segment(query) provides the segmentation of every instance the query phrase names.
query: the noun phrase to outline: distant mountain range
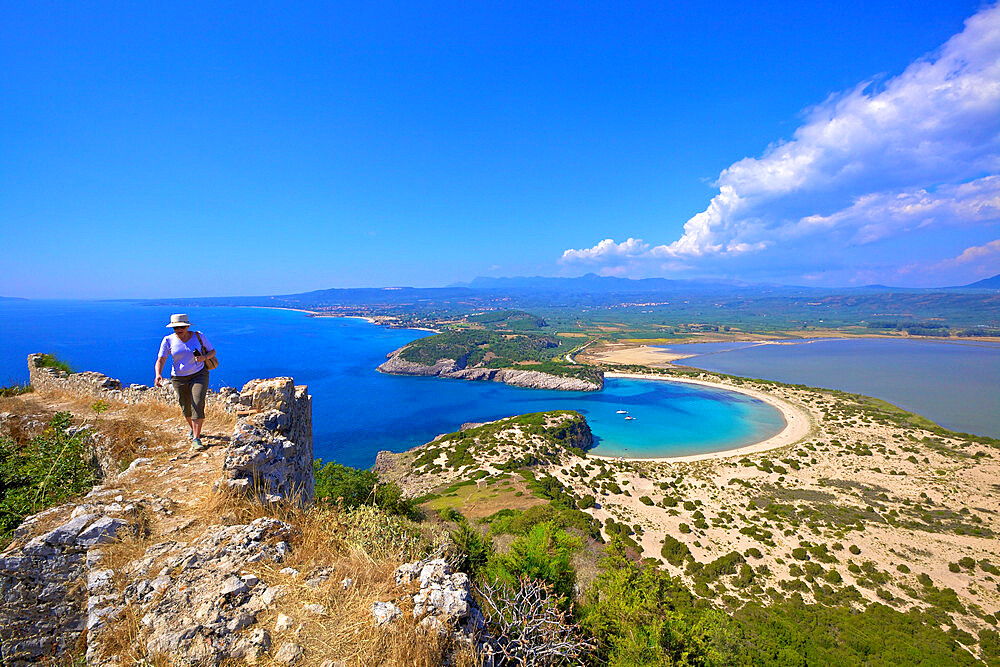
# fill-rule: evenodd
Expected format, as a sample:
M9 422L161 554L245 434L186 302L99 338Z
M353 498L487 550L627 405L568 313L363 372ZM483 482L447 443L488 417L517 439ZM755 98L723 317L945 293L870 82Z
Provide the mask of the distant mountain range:
M453 288L465 288L485 290L532 290L549 292L582 291L593 293L622 293L669 292L681 290L758 289L770 289L783 286L745 283L741 281L717 280L670 279L662 278L633 279L602 276L592 273L583 276L570 278L560 277L478 277L467 283L455 283L449 286Z
M399 323L418 324L484 311L521 309L548 319L564 317L564 321L595 321L604 317L613 323L632 322L651 327L669 323L701 323L713 326L733 326L745 330L778 330L861 325L882 328L907 327L1000 328L1000 276L955 288L901 288L873 285L850 288L806 287L716 280L628 279L589 274L573 278L537 277L483 278L439 288L388 287L382 288L333 288L293 294L267 296L164 299L144 303L177 306L264 306L316 310L331 314L395 317Z
M1000 289L1000 273L991 277L983 279L967 285L952 289Z
M546 292L632 293L676 292L682 290L686 292L748 292L811 293L848 293L857 291L880 292L929 292L945 290L982 289L1000 289L1000 274L966 285L928 288L896 287L878 284L872 284L854 287L830 287L802 286L715 279L671 279L661 278L631 279L605 276L589 273L579 277L478 277L468 282L453 283L449 288L465 288L482 290L517 291L528 290Z

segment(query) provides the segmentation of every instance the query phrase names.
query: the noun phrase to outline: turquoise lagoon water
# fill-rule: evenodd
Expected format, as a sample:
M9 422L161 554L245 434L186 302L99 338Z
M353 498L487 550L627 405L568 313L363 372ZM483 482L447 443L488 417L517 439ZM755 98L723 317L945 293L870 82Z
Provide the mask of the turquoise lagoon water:
M899 339L816 339L810 341L776 344L744 343L709 343L665 346L673 352L698 355L677 363L718 372L849 391L878 397L922 415L951 430L1000 437L1000 344L988 342Z
M307 317L304 313L260 308L195 308L188 311L197 329L204 331L219 351L220 367L211 374L212 387L241 386L251 378L287 375L309 386L314 402L314 456L359 467L371 466L379 449L402 451L467 423L544 410L575 409L585 414L598 440L594 453L616 456L671 456L730 449L770 437L784 426L783 418L772 406L736 393L670 382L609 379L603 392L564 392L515 388L497 383L383 375L374 370L386 354L427 332L388 329L355 319ZM31 301L0 303L0 318L6 337L0 348L0 384L27 380L26 355L38 351L53 352L80 370L98 370L127 383L151 384L156 351L172 309L121 302ZM626 410L636 419L626 420L617 410Z

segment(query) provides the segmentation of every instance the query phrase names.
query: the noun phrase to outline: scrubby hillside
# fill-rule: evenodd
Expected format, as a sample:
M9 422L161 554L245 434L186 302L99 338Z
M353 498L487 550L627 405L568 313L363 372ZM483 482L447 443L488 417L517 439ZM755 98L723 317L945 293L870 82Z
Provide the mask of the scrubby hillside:
M999 661L996 627L1000 608L1000 554L996 539L1000 447L994 440L947 432L919 417L868 397L700 373L700 379L763 392L807 416L813 426L806 439L764 452L669 462L608 460L565 444L553 425L575 423L580 417L557 413L528 416L529 429L517 418L467 428L405 453L380 457L383 478L400 481L426 508L449 522L476 559L475 575L489 581L508 564L511 552L526 558L543 540L548 555L562 554L572 574L549 573L551 586L573 580L576 619L596 642L595 659L616 664L666 664L685 655L712 664L967 664Z
M448 330L414 341L391 353L378 370L386 373L410 375L428 375L471 380L491 380L524 387L587 391L600 390L603 386L603 376L597 368L569 363L565 356L579 347L579 343L567 338L560 338L542 319L520 311L495 311L466 317L450 324Z

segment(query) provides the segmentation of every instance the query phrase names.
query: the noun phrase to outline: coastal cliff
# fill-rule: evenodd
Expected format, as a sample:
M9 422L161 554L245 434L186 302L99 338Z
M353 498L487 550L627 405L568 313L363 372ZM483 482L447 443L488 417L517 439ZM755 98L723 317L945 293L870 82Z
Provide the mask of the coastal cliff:
M494 381L525 388L548 389L570 391L598 391L603 389L603 378L599 373L597 381L531 370L523 370L507 368L466 367L462 360L441 358L431 365L426 365L404 359L401 355L405 347L394 351L387 356L387 360L377 367L378 372L397 375L432 376L469 380L479 380Z

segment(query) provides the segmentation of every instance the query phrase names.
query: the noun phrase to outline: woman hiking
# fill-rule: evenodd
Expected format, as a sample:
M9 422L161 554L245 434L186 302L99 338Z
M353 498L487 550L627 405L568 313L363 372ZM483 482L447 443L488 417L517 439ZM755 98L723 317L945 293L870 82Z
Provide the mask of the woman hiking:
M184 416L191 429L189 435L194 450L199 451L206 448L202 443L200 437L204 421L206 394L209 384L209 369L205 366L206 361L215 357L215 349L202 333L190 331L190 325L187 314L172 314L168 327L175 331L162 339L155 365L154 386L159 387L164 381L162 372L168 357L172 358L171 382L176 391Z

